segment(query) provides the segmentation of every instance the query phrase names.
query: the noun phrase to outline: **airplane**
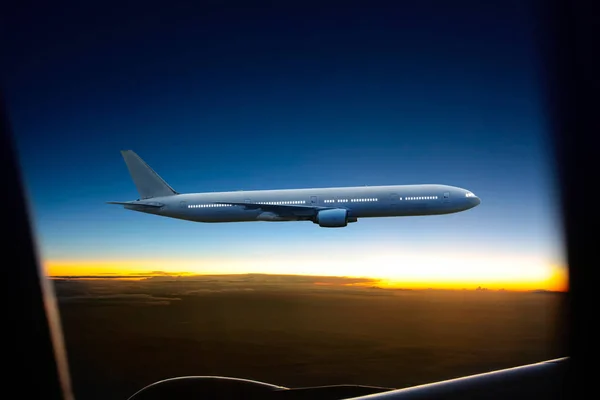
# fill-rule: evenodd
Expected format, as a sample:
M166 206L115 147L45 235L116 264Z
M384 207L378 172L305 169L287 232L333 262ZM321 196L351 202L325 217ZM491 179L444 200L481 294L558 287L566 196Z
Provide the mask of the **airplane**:
M440 215L461 212L476 207L481 203L480 198L468 190L459 187L437 184L346 187L241 191L181 194L177 192L132 150L123 150L121 153L140 196L138 200L125 202L111 201L106 203L121 205L130 210L190 221L209 223L262 221L311 221L321 227L330 228L346 227L350 223L356 222L360 218Z

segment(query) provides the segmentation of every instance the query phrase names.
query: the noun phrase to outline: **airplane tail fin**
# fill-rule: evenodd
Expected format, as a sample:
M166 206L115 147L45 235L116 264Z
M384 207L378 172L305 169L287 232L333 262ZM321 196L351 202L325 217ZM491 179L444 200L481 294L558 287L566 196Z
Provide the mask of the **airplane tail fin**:
M134 152L131 150L123 150L121 153L127 166L132 179L140 195L141 200L155 197L170 196L179 194L168 184L147 164Z

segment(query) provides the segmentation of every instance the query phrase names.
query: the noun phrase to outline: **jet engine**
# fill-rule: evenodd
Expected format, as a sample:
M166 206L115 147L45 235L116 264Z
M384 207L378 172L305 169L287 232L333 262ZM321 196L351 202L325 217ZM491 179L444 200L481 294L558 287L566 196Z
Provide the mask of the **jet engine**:
M318 212L315 223L318 223L320 227L346 227L349 221L348 214L348 210L344 209L330 209L328 210L322 210ZM357 218L352 218L351 222L355 222Z

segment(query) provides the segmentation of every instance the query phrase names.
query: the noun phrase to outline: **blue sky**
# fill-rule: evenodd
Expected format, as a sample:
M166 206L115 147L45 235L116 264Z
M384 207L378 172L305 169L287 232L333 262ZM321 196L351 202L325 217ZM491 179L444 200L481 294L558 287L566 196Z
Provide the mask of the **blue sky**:
M483 257L531 257L561 263L564 258L541 93L533 14L522 1L466 4L426 1L415 4L367 10L349 5L345 8L294 9L290 4L271 7L169 6L148 2L143 10L122 2L121 14L80 4L65 11L49 8L34 14L21 9L4 28L13 40L3 44L8 62L2 66L2 80L44 259L81 260L148 258L216 259L233 255L256 261L270 254L279 254L282 260L310 251L320 260L353 251L373 252L383 247L396 252L479 254ZM447 216L362 220L346 229L328 230L301 223L203 225L129 212L103 203L108 200L130 200L138 197L120 154L120 149L133 149L179 192L359 185L438 183L467 187L482 199L482 205L468 212Z

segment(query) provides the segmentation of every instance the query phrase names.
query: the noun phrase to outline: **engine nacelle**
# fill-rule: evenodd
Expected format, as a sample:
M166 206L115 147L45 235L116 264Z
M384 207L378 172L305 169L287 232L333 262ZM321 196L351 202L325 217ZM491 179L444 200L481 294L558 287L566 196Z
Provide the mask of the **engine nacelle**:
M316 220L320 227L343 227L347 226L348 222L348 211L345 209L330 209L328 210L323 210L319 211L317 215Z

